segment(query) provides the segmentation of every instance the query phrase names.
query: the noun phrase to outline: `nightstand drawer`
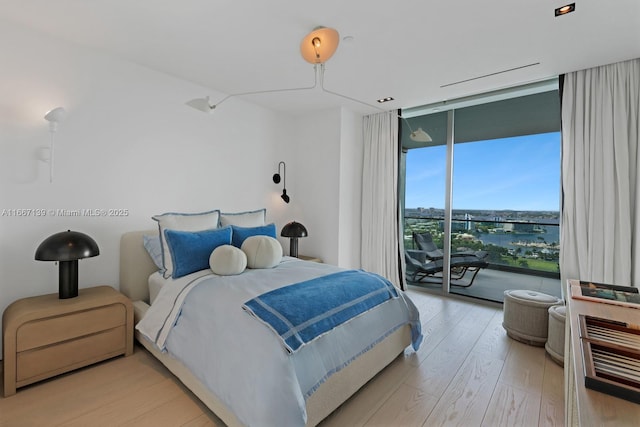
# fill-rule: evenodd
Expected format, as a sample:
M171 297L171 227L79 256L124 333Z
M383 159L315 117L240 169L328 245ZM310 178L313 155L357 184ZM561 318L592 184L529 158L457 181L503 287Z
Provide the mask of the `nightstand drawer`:
M64 372L121 354L125 353L126 345L126 329L124 325L106 331L42 348L17 353L16 379L18 386L27 384L49 376Z
M97 286L79 290L78 298L58 299L58 293L25 298L15 301L4 310L2 325L4 365L4 397L15 394L17 388L60 374L123 354L127 356L133 353L133 308L130 300L110 286Z
M114 304L95 309L75 312L61 316L53 317L31 321L20 326L17 331L16 342L17 352L23 351L91 334L126 324L126 307L122 304Z

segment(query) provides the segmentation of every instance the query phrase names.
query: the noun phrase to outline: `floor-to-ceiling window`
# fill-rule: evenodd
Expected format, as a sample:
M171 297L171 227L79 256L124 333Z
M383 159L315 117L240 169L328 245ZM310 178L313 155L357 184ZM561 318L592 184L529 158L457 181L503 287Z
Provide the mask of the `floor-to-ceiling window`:
M504 289L525 288L559 295L558 268L559 247L560 127L559 97L553 81L516 90L427 107L405 110L401 138L402 144L403 200L405 248L424 266L423 274L407 274L409 283L501 302ZM445 258L438 260L420 253L414 237L416 233L428 236ZM417 137L416 129L423 129L431 138ZM410 263L407 268L416 268Z

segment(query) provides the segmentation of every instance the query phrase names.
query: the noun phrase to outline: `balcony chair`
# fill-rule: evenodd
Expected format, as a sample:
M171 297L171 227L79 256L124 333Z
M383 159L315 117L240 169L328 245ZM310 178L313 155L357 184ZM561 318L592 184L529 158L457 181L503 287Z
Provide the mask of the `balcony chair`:
M409 280L414 282L443 284L443 275L444 261L442 258L433 260L427 259L423 251L407 250L405 253L406 269ZM464 255L460 254L460 256L452 257L450 265L450 277L452 286L463 287L470 287L481 269L488 267L489 263L472 254L470 255Z
M435 260L442 259L444 255L442 249L438 248L433 241L431 234L427 232L421 233L413 232L412 235L414 244L417 249L424 252L426 257L431 260ZM485 261L489 254L485 251L462 251L460 252L455 252L451 254L451 258L474 256L480 260Z

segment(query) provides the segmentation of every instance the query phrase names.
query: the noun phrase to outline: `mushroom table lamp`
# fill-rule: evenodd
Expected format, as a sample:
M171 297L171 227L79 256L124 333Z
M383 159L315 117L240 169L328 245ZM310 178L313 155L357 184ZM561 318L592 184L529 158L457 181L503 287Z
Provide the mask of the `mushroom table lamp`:
M36 250L35 255L35 260L46 261L59 261L59 298L64 299L78 297L78 260L99 255L99 250L98 246L94 240L86 234L79 232L67 230L67 231L57 233L50 236L41 243Z
M298 238L303 237L308 237L308 232L304 225L295 221L293 221L286 224L283 228L281 232L281 236L290 238L290 248L289 255L293 257L298 257Z

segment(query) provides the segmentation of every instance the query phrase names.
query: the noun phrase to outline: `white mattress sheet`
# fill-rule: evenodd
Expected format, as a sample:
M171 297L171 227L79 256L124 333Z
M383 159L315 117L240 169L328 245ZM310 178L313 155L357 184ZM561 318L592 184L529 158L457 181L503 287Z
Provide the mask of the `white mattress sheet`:
M154 303L162 287L166 285L175 286L183 286L183 283L187 283L211 273L212 272L205 269L177 279L169 278L165 278L161 272L157 271L151 274L148 279L148 285L150 300L150 306Z
M148 284L150 300L150 304L153 304L158 294L167 281L162 275L159 271L157 271L150 275L148 280Z
M238 276L219 277L208 271L195 273L173 281L164 280L155 303L137 327L142 333L182 362L247 425L274 426L300 426L306 423L305 399L327 378L395 330L408 322L413 305L401 292L401 298L389 301L342 325L291 355L287 354L277 336L263 324L244 312L241 307L244 302L272 289L338 271L338 267L286 258L277 268L268 270L249 270Z

